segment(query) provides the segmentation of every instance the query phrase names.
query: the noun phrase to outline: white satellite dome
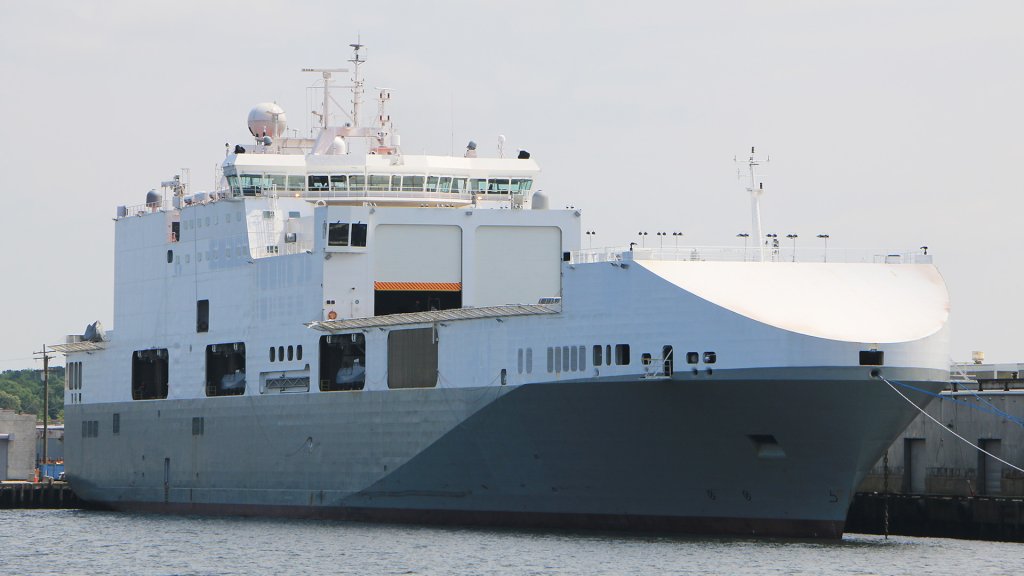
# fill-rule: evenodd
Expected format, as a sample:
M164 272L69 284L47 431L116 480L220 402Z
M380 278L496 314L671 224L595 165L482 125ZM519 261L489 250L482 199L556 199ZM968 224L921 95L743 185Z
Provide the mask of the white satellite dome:
M248 126L249 130L253 136L258 138L265 135L274 138L281 136L285 133L287 122L286 115L283 109L277 104L273 102L264 102L253 107L248 116Z

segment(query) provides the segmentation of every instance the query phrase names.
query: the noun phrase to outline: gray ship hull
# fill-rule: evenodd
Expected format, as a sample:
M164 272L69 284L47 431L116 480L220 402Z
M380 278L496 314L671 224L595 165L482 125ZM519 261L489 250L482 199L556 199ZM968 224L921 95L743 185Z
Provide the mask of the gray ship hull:
M917 412L882 381L868 378L865 369L812 368L746 371L656 380L563 382L500 387L451 388L169 400L67 406L68 477L80 498L115 508L176 512L277 515L413 522L645 530L840 538L853 489ZM939 371L887 369L887 375L936 392L946 384ZM923 405L929 398L920 393L911 399Z

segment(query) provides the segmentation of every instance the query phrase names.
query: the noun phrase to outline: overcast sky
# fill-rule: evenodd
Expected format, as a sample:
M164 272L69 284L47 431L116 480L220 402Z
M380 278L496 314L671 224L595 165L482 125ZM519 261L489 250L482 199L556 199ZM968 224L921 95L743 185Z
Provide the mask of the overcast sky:
M210 189L226 143L247 142L246 115L255 103L275 100L285 108L292 128L308 129L310 76L301 67L345 66L357 34L368 47L367 85L393 88L392 115L407 153L458 153L470 138L479 142L482 154L494 154L498 133L508 136L507 149L528 148L544 170L539 186L559 206L583 208L585 229L597 232L595 245L628 244L640 230L683 232L687 243L735 246L738 232L750 232L749 204L732 159L754 144L772 156L762 208L765 232L799 234L798 244L816 245L815 234L830 233L832 247L902 251L928 244L952 294L953 357L968 360L971 350L984 350L990 362L1024 362L1024 196L1024 2L879 1L561 2L519 0L499 2L128 2L5 2L0 47L0 151L5 207L0 213L3 283L0 369L40 366L31 354L98 319L113 329L113 221L116 205L143 203L145 192L187 167L192 171L193 190Z

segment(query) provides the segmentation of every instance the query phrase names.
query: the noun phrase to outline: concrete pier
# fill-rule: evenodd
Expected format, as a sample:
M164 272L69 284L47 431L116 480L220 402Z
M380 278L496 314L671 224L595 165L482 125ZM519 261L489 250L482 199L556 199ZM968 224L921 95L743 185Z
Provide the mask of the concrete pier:
M85 507L66 482L39 483L25 482L2 482L0 486L0 509L34 508L39 509L72 509Z
M874 534L884 534L886 509L888 507L888 533L895 535L1024 542L1024 499L1008 497L857 493L852 503L845 528L847 532Z

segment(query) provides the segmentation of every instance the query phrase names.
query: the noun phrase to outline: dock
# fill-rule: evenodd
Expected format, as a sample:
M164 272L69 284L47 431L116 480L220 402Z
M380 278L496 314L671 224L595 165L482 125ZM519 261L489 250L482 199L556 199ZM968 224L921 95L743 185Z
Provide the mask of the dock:
M0 486L0 509L74 509L86 507L85 503L81 501L66 482L2 482Z
M1024 542L1024 499L1018 497L972 496L866 493L856 493L849 511L846 526L846 532L873 534L886 534L886 516L888 516L888 534L896 535L1018 542Z

